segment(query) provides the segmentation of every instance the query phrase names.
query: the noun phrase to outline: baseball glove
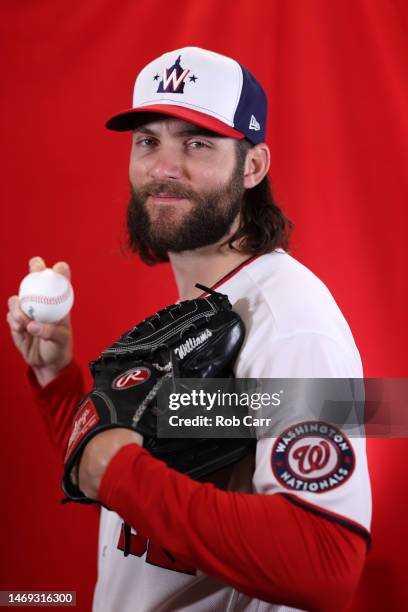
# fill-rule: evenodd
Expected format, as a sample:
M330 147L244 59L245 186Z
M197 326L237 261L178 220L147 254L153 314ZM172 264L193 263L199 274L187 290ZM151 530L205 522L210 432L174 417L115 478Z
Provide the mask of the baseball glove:
M63 481L63 488L69 500L85 503L94 501L85 497L78 486L77 470L80 459L86 445L94 435L110 428L125 427L143 434L144 446L155 457L165 461L169 466L197 480L205 481L210 474L241 459L254 448L254 440L241 438L207 439L165 439L157 437L157 394L164 381L169 378L227 378L232 376L232 365L243 343L245 332L242 320L232 309L227 296L197 284L209 296L177 303L159 311L122 335L120 339L107 348L90 366L94 381L94 388L80 403L73 425L66 453Z

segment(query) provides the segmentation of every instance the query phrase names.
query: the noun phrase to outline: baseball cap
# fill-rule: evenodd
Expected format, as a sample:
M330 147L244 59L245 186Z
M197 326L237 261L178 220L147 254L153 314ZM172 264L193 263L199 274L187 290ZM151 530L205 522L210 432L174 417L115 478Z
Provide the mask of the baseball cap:
M139 113L159 113L176 117L223 135L238 139L246 138L254 144L264 142L265 136L267 109L267 100L265 92L259 82L242 64L231 58L211 51L196 47L187 47L166 53L149 63L138 75L135 82L132 107L113 116L105 123L108 129L119 131L133 130L143 117Z

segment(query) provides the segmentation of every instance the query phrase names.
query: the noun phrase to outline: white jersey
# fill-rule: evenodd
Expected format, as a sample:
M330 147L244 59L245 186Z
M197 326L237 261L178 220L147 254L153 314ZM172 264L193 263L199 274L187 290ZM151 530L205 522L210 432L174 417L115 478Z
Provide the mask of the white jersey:
M359 378L363 376L361 361L349 327L328 289L315 275L285 252L280 250L251 260L215 287L227 295L235 310L245 322L246 338L235 365L236 378ZM165 568L165 559L161 561L149 547L149 542L141 537L139 555L123 556L122 519L115 513L102 508L99 543L98 576L94 599L93 612L166 612L177 610L192 612L266 612L289 611L288 607L278 606L248 597L229 586L206 576L192 568L182 568L179 572ZM314 480L326 483L323 491L300 485L291 453L305 432L293 429L278 438L264 438L257 442L256 462L248 457L232 468L227 486L229 490L267 494L284 493L306 505L319 508L328 516L338 517L346 523L369 530L371 518L371 496L365 450L364 438L341 438L341 432L315 431L305 433L317 444L327 441L325 447L346 462L354 461L348 473L344 463L343 477L334 473L338 464ZM279 467L281 458L285 459L283 469Z

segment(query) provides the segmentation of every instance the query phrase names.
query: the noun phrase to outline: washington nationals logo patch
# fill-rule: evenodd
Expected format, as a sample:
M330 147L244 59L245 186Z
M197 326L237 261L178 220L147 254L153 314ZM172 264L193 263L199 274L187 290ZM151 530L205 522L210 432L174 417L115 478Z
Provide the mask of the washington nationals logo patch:
M304 491L316 493L322 493L333 489L345 483L351 475L355 466L355 456L349 440L338 428L323 422L310 421L297 424L284 431L277 439L273 447L271 461L274 474L279 483L292 491Z

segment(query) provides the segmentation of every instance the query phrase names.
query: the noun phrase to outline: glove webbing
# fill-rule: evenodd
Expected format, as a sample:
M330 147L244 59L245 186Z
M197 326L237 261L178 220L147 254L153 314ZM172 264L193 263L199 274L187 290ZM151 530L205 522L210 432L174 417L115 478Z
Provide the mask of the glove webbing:
M155 398L164 381L168 378L172 377L173 368L171 362L170 362L164 366L160 366L159 364L151 364L160 372L165 372L165 375L160 378L155 384L135 412L132 422L135 427L139 421L152 400Z

